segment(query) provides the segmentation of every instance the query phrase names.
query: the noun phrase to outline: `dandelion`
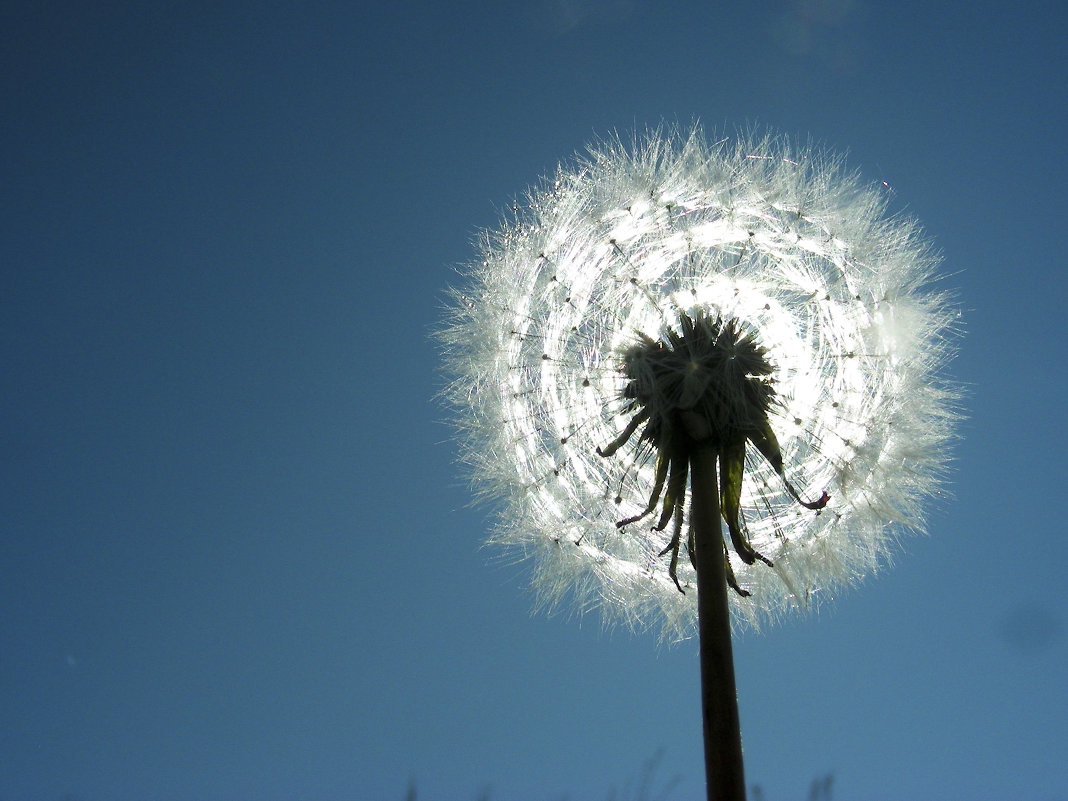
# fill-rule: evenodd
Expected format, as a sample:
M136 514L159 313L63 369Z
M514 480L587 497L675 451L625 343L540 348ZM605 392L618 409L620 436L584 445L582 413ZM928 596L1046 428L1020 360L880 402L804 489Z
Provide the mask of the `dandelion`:
M493 540L532 555L539 602L551 609L571 597L579 610L602 608L606 620L657 628L669 640L700 634L703 683L734 687L728 606L736 625L758 625L791 609L808 608L879 567L900 531L924 529L924 505L939 490L955 416L955 391L939 375L952 350L953 313L944 294L930 288L938 261L915 222L887 214L885 194L864 185L833 155L772 137L725 139L710 145L697 127L687 135L656 130L628 145L617 139L600 143L532 192L507 222L481 238L481 261L467 269L467 285L455 293L443 335L462 449L480 493L503 502ZM731 731L709 732L709 717L738 720L734 699L705 699L706 747L721 750ZM706 651L725 648L727 652L706 665ZM736 783L741 786L739 745Z

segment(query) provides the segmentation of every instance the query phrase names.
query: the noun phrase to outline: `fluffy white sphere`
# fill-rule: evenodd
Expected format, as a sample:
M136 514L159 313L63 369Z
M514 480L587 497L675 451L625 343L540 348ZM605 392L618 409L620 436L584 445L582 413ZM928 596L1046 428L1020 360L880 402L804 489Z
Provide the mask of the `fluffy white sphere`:
M658 628L670 639L696 631L696 583L688 558L678 560L682 594L669 577L664 551L672 531L652 531L648 520L618 528L616 523L645 509L653 486L655 454L635 436L608 459L596 451L617 438L629 422L621 357L643 335L656 340L679 327L681 315L701 314L735 320L767 354L775 397L769 420L781 447L786 477L803 497L831 496L820 515L799 505L758 450L748 444L741 514L752 546L775 564L744 564L732 553L733 572L751 597L732 596L733 619L754 624L790 608L802 608L876 568L898 530L923 530L923 506L939 489L955 418L956 391L939 374L951 351L956 314L944 294L929 288L938 261L913 220L887 215L884 195L844 170L841 160L812 148L793 148L784 139L726 139L710 144L698 128L685 135L655 130L629 145L617 140L598 144L533 191L510 219L481 240L481 259L466 269L467 286L455 292L442 336L461 445L480 494L503 501L493 541L518 548L535 559L535 585L541 601L550 608L571 597L580 611L600 605L609 619Z

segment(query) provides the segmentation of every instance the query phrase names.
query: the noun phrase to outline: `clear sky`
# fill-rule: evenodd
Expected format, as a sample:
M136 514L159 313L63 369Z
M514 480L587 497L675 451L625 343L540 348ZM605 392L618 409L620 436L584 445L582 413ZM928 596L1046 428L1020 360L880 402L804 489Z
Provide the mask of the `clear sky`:
M905 539L893 566L818 613L735 641L747 775L769 801L806 798L811 780L833 774L835 800L1068 799L1068 540L1056 506L1065 502L1066 175L1066 12L1062 3L559 0L472 3L216 2L166 3L7 3L0 19L0 794L3 801L401 800L413 785L420 800L509 800L634 798L644 762L661 752L653 792L677 779L667 799L699 799L703 783L696 644L659 648L654 635L602 630L598 618L530 617L529 569L482 547L490 510L472 507L440 403L434 328L455 267L473 256L472 239L529 185L595 136L673 121L727 130L757 122L849 152L850 164L892 189L898 209L919 216L943 253L967 333L952 372L968 389L968 417L955 453L954 498L932 510L929 537Z

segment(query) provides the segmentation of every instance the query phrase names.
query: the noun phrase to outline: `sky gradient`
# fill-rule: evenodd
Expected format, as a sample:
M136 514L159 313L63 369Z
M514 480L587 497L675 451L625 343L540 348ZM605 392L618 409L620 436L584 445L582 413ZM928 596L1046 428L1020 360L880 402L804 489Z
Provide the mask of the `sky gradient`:
M483 547L491 510L473 507L440 401L440 358L432 337L457 266L474 257L472 243L527 187L598 135L699 119L711 133L759 124L848 153L850 165L889 187L896 210L918 216L944 257L945 286L956 289L965 336L951 371L968 393L951 494L931 511L928 538L904 538L893 566L819 612L734 641L748 781L770 801L805 798L812 779L834 775L834 799L1068 800L1067 539L1056 515L1064 496L1066 291L1064 247L1067 11L1053 2L951 4L827 1L730 3L621 0L442 3L400 1L365 10L343 2L18 4L5 10L0 28L0 443L0 798L4 801L401 800L413 785L420 799L577 799L634 798L643 763L661 751L653 791L677 779L667 799L699 799L703 788L696 643L658 648L655 635L603 630L597 617L530 616L529 569Z

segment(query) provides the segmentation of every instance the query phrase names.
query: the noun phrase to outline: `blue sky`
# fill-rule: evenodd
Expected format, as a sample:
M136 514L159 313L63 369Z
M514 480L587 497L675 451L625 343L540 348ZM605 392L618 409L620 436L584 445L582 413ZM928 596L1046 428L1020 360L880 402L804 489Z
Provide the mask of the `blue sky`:
M0 797L5 801L185 799L403 799L411 781L422 799L602 799L636 781L646 760L662 750L653 789L678 779L668 799L698 799L703 784L695 643L659 648L654 635L603 631L597 618L530 617L529 571L482 547L490 510L473 507L437 402L439 357L430 337L456 266L473 257L472 239L529 185L596 136L674 121L727 130L757 122L849 152L850 164L891 187L897 207L920 218L942 252L967 333L952 371L970 392L950 500L931 512L930 537L905 539L894 565L818 614L735 640L747 777L771 801L805 798L811 780L833 773L836 799L1068 799L1067 539L1057 517L1064 495L1066 123L1065 9L1052 3L664 2L598 0L467 3L400 1L365 10L344 2L8 4L0 28L0 387Z

